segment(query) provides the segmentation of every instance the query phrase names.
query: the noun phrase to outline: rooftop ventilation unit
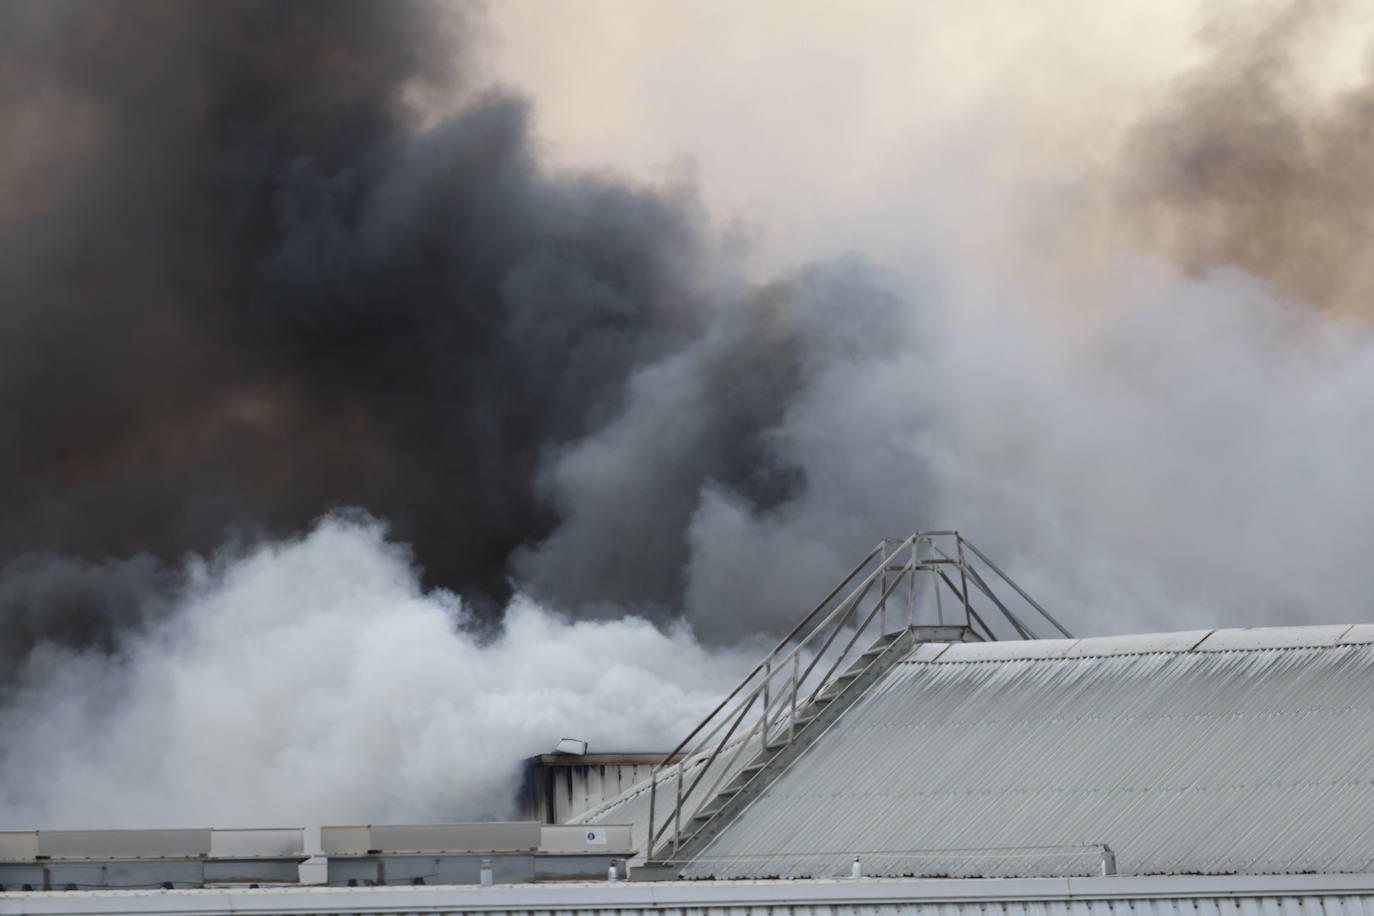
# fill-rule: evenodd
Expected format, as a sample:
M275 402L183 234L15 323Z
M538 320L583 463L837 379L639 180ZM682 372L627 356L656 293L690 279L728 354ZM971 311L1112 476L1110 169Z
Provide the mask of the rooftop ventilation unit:
M559 740L554 749L554 753L581 756L586 754L588 746L588 741L566 737Z

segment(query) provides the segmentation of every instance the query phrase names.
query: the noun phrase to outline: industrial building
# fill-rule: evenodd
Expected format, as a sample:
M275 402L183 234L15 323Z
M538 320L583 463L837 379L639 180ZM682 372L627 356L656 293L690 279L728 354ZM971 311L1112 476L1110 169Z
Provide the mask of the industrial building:
M3 893L0 913L342 913L645 914L864 916L919 912L937 916L1179 916L1372 916L1374 910L1374 687L1374 624L1196 631L1077 639L970 543L954 532L929 532L879 544L671 753L660 755L637 784L599 803L582 790L576 801L592 805L557 830L616 831L615 848L629 859L631 880L540 882L537 869L491 885L404 885L385 876L358 886ZM374 838L354 832L335 847L365 879L378 877ZM604 766L574 754L539 763L545 769Z

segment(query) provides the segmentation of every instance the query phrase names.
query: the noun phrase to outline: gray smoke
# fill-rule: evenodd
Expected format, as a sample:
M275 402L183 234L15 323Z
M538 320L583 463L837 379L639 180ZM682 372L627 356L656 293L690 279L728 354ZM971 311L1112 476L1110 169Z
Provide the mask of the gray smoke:
M166 603L182 582L182 575L144 554L125 560L83 561L69 557L28 553L16 556L0 568L0 619L3 623L6 638L0 641L0 671L17 673L23 670L29 648L43 641L54 642L80 651L111 652L116 648L120 634L160 619L167 609Z
M412 546L428 586L446 586L490 618L510 596L513 574L541 596L573 609L678 613L688 586L689 524L702 492L723 493L755 512L778 512L806 491L807 481L776 435L800 387L842 346L851 360L893 349L880 335L849 338L805 311L884 310L891 298L855 267L818 270L753 291L719 284L691 188L637 188L600 174L550 175L536 160L525 102L503 91L467 87L480 10L464 4L339 2L286 4L241 0L205 5L139 0L129 3L10 3L0 10L0 114L15 139L0 155L0 296L6 304L0 382L0 562L24 577L3 587L0 614L15 659L40 640L98 647L126 622L162 604L183 557L299 532L337 505L356 506L387 520L392 536ZM66 579L69 568L98 570L141 586L32 588L34 578Z
M1369 153L1374 136L1374 60L1366 50L1364 80L1330 98L1315 90L1308 65L1319 59L1344 26L1338 4L1312 1L1240 10L1219 8L1199 33L1207 59L1182 77L1134 128L1121 163L1119 201L1135 234L1196 274L1230 264L1266 280L1278 295L1348 313L1367 315L1374 290L1374 264L1366 254L1374 240L1374 190Z
M933 146L873 170L878 228L855 244L913 235L899 269L842 257L749 286L690 183L644 187L605 173L551 171L525 102L480 80L481 17L467 4L45 3L0 5L0 105L10 140L0 152L0 615L1 822L77 826L499 816L518 759L569 729L606 750L670 747L757 653L757 635L797 619L875 539L932 524L960 526L1079 634L1368 619L1374 510L1374 333L1357 317L1366 282L1361 87L1325 101L1297 91L1306 52L1331 24L1322 6L1253 12L1203 33L1205 63L1113 112L1042 98L1014 55L990 63L949 100ZM1036 61L1081 88L1076 59L1049 42ZM806 97L783 122L820 132ZM828 200L841 235L864 222ZM740 85L749 125L766 105ZM836 157L846 187L869 173ZM782 61L765 84L793 87Z
M331 515L299 538L260 544L240 556L190 564L171 616L126 642L120 658L47 644L32 654L28 682L15 701L0 707L0 749L0 824L53 827L337 823L339 818L386 822L510 817L521 758L544 751L561 735L577 735L603 750L668 748L714 705L761 649L705 650L682 625L660 629L641 619L571 622L518 597L509 605L501 632L479 640L456 595L421 589L407 548L385 541L381 524L356 513Z

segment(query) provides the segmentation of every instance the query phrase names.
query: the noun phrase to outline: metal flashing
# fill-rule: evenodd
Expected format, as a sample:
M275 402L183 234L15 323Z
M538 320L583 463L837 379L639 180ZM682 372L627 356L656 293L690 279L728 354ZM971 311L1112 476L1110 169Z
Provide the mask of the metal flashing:
M1374 642L1374 625L1368 624L1357 624L1352 626L1337 640L1337 644L1343 645L1354 644L1361 644Z
M0 916L115 916L157 913L203 916L226 914L315 914L448 913L529 915L574 912L585 916L642 916L649 913L694 913L700 916L893 916L931 912L934 906L945 916L987 916L989 910L1009 916L1115 916L1140 910L1139 916L1174 916L1187 910L1198 916L1284 916L1315 912L1333 916L1367 916L1374 911L1374 874L1343 875L1048 878L1000 880L897 879L676 882L581 882L553 885L425 886L334 888L278 888L152 891L13 892L0 894Z
M1067 653L1065 657L1109 656L1163 652L1186 652L1194 649L1216 630L1201 629L1193 630L1122 636L1091 637L1078 640L1075 646Z
M1336 645L1339 639L1351 629L1350 624L1290 627L1268 627L1225 629L1217 629L1193 650L1200 652L1318 647L1327 647Z
M904 661L913 662L931 662L936 660L950 648L951 643L943 642L936 643L918 643Z
M949 649L939 657L940 663L965 662L1000 661L1011 659L1059 658L1069 652L1078 640L1071 639L1044 639L1040 640L1009 640L975 643L950 644Z

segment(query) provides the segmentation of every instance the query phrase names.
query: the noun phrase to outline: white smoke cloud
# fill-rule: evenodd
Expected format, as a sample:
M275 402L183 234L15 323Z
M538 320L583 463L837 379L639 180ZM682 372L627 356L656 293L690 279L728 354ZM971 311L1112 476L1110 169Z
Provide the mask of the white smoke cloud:
M688 598L697 626L742 637L798 616L853 560L832 547L845 538L900 533L911 507L960 525L1078 634L1361 620L1374 573L1362 556L1374 536L1367 469L1374 459L1374 336L1363 326L1277 301L1240 271L1187 282L1161 267L1138 264L1121 276L1119 299L1088 316L1054 324L1030 298L990 295L959 300L958 320L924 323L926 346L867 361L838 360L812 378L775 435L800 460L810 486L778 511L760 511L708 486L692 514ZM717 701L765 647L757 640L703 649L683 622L664 631L637 617L575 622L518 597L499 632L481 638L452 594L423 590L405 547L387 541L380 521L335 514L298 540L262 545L243 557L194 562L176 611L127 639L116 656L42 650L0 720L6 736L0 824L62 826L443 820L509 816L519 761L565 735L588 738L594 749L667 750ZM734 622L711 616L711 608L743 592L755 597L754 616Z
M1091 313L1046 323L1044 303L998 299L961 303L959 325L940 352L944 397L941 450L931 453L941 513L1003 559L1042 601L1056 608L1077 632L1095 634L1231 625L1286 625L1367 621L1374 571L1363 558L1374 535L1374 491L1367 470L1374 458L1374 338L1367 325L1276 299L1251 277L1234 269L1184 281L1168 269L1138 263L1120 273L1115 295Z
M758 512L720 489L706 488L692 516L688 595L700 626L743 635L800 614L852 560L831 546L847 536L896 534L913 505L962 527L1079 634L1363 620L1374 571L1362 558L1374 535L1368 469L1374 458L1374 339L1365 326L1282 304L1239 271L1186 282L1164 269L1138 265L1121 277L1119 300L1070 324L1045 323L1041 303L994 294L960 301L957 320L925 325L927 347L872 361L838 361L814 377L776 434L801 461L810 486L780 512ZM587 738L595 749L666 749L674 744L763 650L759 641L704 649L683 622L664 632L639 617L574 622L518 597L499 632L483 640L452 594L423 591L404 545L389 543L376 520L336 514L298 540L259 546L243 558L196 562L176 612L127 641L115 657L49 649L34 656L28 678L0 718L6 735L0 824L62 826L442 820L508 816L518 761L566 734ZM757 617L732 622L711 617L712 597L755 594Z
M588 739L593 750L646 750L670 747L715 703L756 651L704 651L684 626L665 633L634 617L604 622L572 622L520 598L511 605L502 630L485 642L469 628L460 603L450 594L423 591L404 547L387 542L380 522L332 515L299 540L261 546L239 560L196 564L191 585L173 616L133 640L117 660L52 651L38 657L26 688L0 718L7 736L0 788L0 824L63 827L437 821L510 816L520 759L544 751L565 734Z
M1079 175L1086 211L1102 204L1113 132L1141 110L1124 104L1108 123L1100 110L1145 96L1177 68L1195 17L1171 9L1168 25L1144 43L1110 11L1096 29L1112 28L1082 65L1059 67L1058 43L1035 44L1033 57L989 56L977 14L955 31L966 36L902 82L916 29L884 28L884 69L853 53L862 80L821 107L780 70L758 83L757 47L779 44L771 18L715 78L730 91L701 91L697 53L691 66L665 66L663 49L632 29L625 36L680 93L700 98L695 121L610 64L590 72L622 92L646 93L639 105L606 104L601 79L583 94L557 70L547 81L571 94L543 123L583 125L572 150L653 162L662 154L621 140L666 137L654 118L673 121L687 146L709 140L700 169L708 200L728 169L734 183L715 204L725 211L762 186L786 236L770 242L769 258L787 265L843 242L901 261L906 280L884 279L902 303L875 316L841 284L792 298L777 322L808 341L808 361L766 443L806 484L780 504L761 508L716 481L672 490L687 502L655 536L688 544L682 607L668 607L718 642L788 625L856 561L847 548L928 525L960 527L1080 635L1201 627L1370 620L1374 507L1374 338L1368 325L1279 299L1258 279L1232 268L1189 279L1114 235L1057 195ZM601 748L666 750L720 697L762 646L703 649L683 623L662 632L611 602L607 620L571 622L518 598L489 642L470 629L453 596L423 590L402 546L387 543L378 523L334 516L301 540L261 547L242 559L201 563L175 615L127 641L116 658L46 649L1 716L0 822L61 826L447 819L505 815L518 760L571 733ZM566 506L594 543L618 543L591 523L664 518L662 503L620 504L696 450L690 409L738 396L712 362L753 331L724 324L695 349L638 373L619 417L552 459L549 486L581 496ZM766 143L741 144L731 118L754 125L759 111L792 113ZM586 73L587 45L558 29L548 35ZM788 66L831 84L837 76L803 55ZM1105 96L1094 75L1143 72ZM722 17L707 14L697 35L715 49ZM872 169L853 167L855 135L867 139ZM879 137L836 119L846 114L885 125ZM939 82L963 73L957 99L942 98ZM899 124L902 112L941 116ZM1049 241L1022 234L1047 225ZM1024 81L1050 86L1032 98Z

